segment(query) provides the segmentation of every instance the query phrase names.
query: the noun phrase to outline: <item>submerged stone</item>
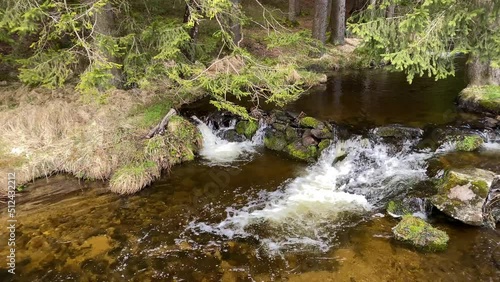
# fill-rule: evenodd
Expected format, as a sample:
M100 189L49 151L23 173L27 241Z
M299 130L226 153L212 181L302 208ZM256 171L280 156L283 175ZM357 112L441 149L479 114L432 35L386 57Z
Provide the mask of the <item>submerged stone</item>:
M230 129L225 131L221 134L221 138L231 142L241 142L245 140L245 139L244 135L239 134L235 129Z
M378 136L380 137L387 138L416 138L421 136L423 132L422 130L418 128L406 127L398 125L389 125L387 126L379 127L374 130L373 133Z
M484 142L483 138L481 136L477 135L469 135L465 136L462 136L458 137L455 146L456 150L469 152L474 151L480 148Z
M237 133L240 134L244 135L247 139L251 139L258 129L258 124L254 121L239 121L236 125L236 127L235 128Z
M409 243L416 247L431 251L438 251L446 249L449 238L446 232L433 227L422 219L411 215L405 215L399 223L392 230L395 237L398 240Z
M388 203L386 210L389 215L395 218L399 218L407 215L411 215L422 218L426 218L429 211L432 207L426 199L418 198L406 198L400 201L398 200L393 200Z
M449 216L462 222L471 225L479 226L483 224L484 220L483 215L483 206L489 193L490 187L495 176L494 172L473 168L471 169L454 169L447 171L437 186L438 190L438 194L432 197L431 201L434 206Z

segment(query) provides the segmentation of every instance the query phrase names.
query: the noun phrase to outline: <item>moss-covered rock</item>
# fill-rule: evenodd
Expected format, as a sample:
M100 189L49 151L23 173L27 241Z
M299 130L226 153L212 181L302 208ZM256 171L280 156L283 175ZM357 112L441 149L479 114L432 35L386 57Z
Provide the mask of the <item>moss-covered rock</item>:
M410 215L405 215L399 223L392 230L395 237L398 240L409 243L416 247L431 251L438 251L446 249L449 238L446 232L433 227L428 223L421 219Z
M324 150L330 146L331 142L331 140L329 139L325 139L321 141L318 145L319 153L320 153Z
M459 95L459 106L469 111L475 112L484 113L500 114L500 86L489 85L487 86L479 86L469 87L463 90Z
M474 151L480 148L484 142L483 138L481 136L477 135L468 135L466 136L462 136L458 137L456 142L455 145L455 149L459 151L465 151L469 152Z
M264 139L264 144L266 148L277 151L283 151L283 149L287 146L287 142L285 137L283 133L274 131L268 131L265 136Z
M387 213L391 216L397 218L407 215L411 215L423 218L425 218L427 214L433 206L427 200L423 198L414 197L410 197L402 200L393 200L388 203L386 209Z
M285 132L286 140L290 142L295 141L299 139L300 135L297 128L291 127L292 126L287 126L285 130Z
M279 131L285 132L285 131L287 127L287 125L283 123L278 122L274 122L272 125L273 128Z
M390 201L387 205L386 209L387 213L393 217L399 218L400 217L411 214L410 210L404 205L403 205L402 201Z
M235 128L237 133L240 134L244 135L247 139L251 139L258 129L258 124L254 121L239 121L236 125L236 127Z
M493 180L496 175L492 172L474 168L472 169L454 169L447 171L443 177L439 182L437 186L438 190L438 194L432 197L431 201L433 205L446 214L467 224L478 226L482 225L484 220L482 209L487 197Z
M315 146L305 146L300 142L295 142L288 145L285 150L289 155L297 159L309 162L314 162L316 159L318 155L318 148Z
M315 137L319 139L325 139L332 138L332 133L328 127L324 126L322 127L320 126L311 130L311 134Z
M421 136L423 132L422 130L418 128L406 127L398 125L387 125L389 126L384 126L374 129L373 133L377 136L385 138L416 138Z
M324 126L324 124L320 121L312 117L304 117L300 119L299 123L301 127L312 128L317 128L322 125Z
M231 129L224 131L221 136L224 139L231 142L241 142L245 140L245 136L241 134L237 133L238 132L234 129Z

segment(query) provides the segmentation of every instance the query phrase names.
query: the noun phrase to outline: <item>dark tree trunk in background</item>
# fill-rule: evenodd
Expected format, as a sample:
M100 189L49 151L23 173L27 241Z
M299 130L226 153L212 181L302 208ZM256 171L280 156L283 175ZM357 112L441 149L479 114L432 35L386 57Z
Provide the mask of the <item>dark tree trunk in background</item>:
M386 14L386 18L390 18L394 17L395 7L395 5L390 5L387 7Z
M102 9L99 13L95 13L94 17L95 21L94 31L99 34L107 36L118 36L116 26L115 20L115 16L112 5L108 2ZM113 76L112 83L115 87L120 88L122 85L121 73L120 69L114 68L110 70ZM100 50L104 55L109 62L120 63L120 61L115 57L103 50ZM96 49L99 50L99 46L95 46Z
M344 45L346 26L345 27L346 4L346 0L332 0L331 26L331 42L336 45Z
M303 1L301 0L295 0L295 16L299 16L301 12L301 10L300 1Z
M330 0L315 0L315 7L314 14L313 29L312 33L314 38L322 42L323 43L325 43L326 39L326 33L328 22L327 18L328 10L327 12L328 6L328 1Z
M298 14L296 10L297 6L298 0L289 0L288 19L291 22L296 22L296 18Z
M233 37L233 41L235 45L239 46L240 41L242 40L241 27L239 19L233 17L232 19L231 17L230 24L231 30ZM239 9L240 0L231 0L231 1L233 5L233 9L235 10Z
M489 69L489 84L494 85L500 86L500 68L494 68L490 66Z
M195 21L193 26L189 31L189 35L191 39L191 43L189 48L187 50L183 50L184 55L191 61L194 62L196 59L195 49L194 47L196 43L199 29L199 25L198 21ZM190 21L191 15L191 9L200 9L198 2L196 0L192 0L187 3L185 10L184 19L184 21L182 22L186 23Z
M375 16L375 11L373 8L371 11L371 20L374 20ZM376 4L376 0L370 0L370 5L374 8Z
M494 68L490 66L490 61L484 61L480 60L476 57L471 57L473 58L469 58L469 61L467 65L467 74L468 78L469 86L494 85L500 85L500 68Z

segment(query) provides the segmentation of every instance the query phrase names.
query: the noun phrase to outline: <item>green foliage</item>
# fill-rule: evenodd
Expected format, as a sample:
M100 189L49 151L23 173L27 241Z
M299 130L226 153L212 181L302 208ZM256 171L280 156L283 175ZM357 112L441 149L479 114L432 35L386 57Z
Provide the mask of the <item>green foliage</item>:
M372 60L389 62L395 70L406 71L409 83L413 80L415 75L422 76L426 74L439 79L455 74L453 60L456 54L463 53L479 57L483 60L490 60L493 66L498 65L500 58L500 36L498 22L498 1L437 0L425 0L421 1L407 0L377 0L375 6L370 6L367 10L352 18L348 26L351 31L365 40L360 50ZM385 14L386 8L391 4L396 5L395 17L386 18Z
M198 2L199 6L194 6L192 1L185 1L190 12L186 22L182 22L182 14L172 18L166 17L163 4L155 0L146 0L143 6L130 1L107 0L71 1L45 0L25 0L19 1L7 0L0 23L0 35L15 48L14 38L20 38L30 46L30 52L17 62L20 66L20 79L28 85L56 88L76 77L76 90L84 94L84 99L93 99L100 103L106 103L111 89L122 86L129 87L151 88L159 84L167 85L171 89L193 89L197 86L212 95L212 104L221 109L228 110L250 120L247 109L237 104L241 100L252 102L256 106L260 106L264 101L281 106L296 99L302 91L302 87L311 77L297 72L293 64L269 66L252 56L233 42L232 26L249 20L243 14L240 7L229 0L206 0ZM269 46L303 46L305 42L310 48L316 50L318 46L307 31L296 33L276 32L269 39ZM208 25L210 31L203 39L190 37L196 27L201 28L202 22L204 27ZM121 21L115 23L110 18Z
M46 52L38 53L27 59L21 59L17 61L23 66L18 70L20 71L19 78L21 81L28 85L40 85L49 88L61 87L71 75L73 73L72 69L75 64L75 54L68 50L47 50Z

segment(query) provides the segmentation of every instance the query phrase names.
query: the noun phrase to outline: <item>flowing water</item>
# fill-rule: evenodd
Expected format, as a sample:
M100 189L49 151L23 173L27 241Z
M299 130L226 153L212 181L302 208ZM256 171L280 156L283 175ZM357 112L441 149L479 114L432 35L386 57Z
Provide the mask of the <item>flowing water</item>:
M410 86L406 84L404 75L375 70L333 74L325 89L311 92L287 108L293 112L301 112L337 123L336 139L315 164L309 166L262 148L263 124L252 141L229 142L220 138L223 132L234 128L234 123L220 129L195 117L204 140L204 148L196 161L176 166L162 179L133 196L119 196L106 192L106 183L80 181L70 176L62 175L38 180L24 192L18 194L17 211L18 227L16 233L17 252L16 277L6 273L6 264L0 264L0 281L313 281L497 281L500 276L499 230L466 226L450 220L436 211L430 214L421 197L432 195L433 188L427 175L433 169L474 166L500 173L500 133L477 128L488 141L478 153L455 152L451 143L436 149L420 146L424 137L405 137L390 141L375 137L375 127L395 123L424 128L449 125L475 128L479 118L461 113L454 104L454 99L464 84L459 78L452 78L438 82L427 79L418 79ZM421 215L450 235L449 249L439 253L425 253L395 241L390 230L399 221L385 214L384 207L389 200L415 196L421 208ZM7 242L5 228L1 228L1 241ZM6 215L3 208L0 220L6 222ZM8 251L2 247L0 256L5 257ZM204 105L198 114L207 109Z

